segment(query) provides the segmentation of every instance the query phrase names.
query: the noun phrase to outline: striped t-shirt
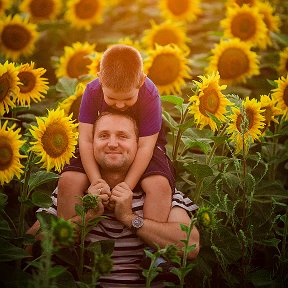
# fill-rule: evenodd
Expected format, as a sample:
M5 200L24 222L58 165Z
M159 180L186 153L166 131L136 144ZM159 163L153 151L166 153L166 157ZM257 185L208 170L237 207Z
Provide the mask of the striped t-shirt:
M100 221L92 230L88 235L86 240L91 242L102 240L114 240L114 250L111 256L113 263L113 267L111 273L100 278L99 283L99 287L107 287L111 288L124 287L145 287L145 280L142 275L141 277L142 271L140 264L144 256L144 249L147 245L114 217L113 212L105 210L104 214L107 218ZM179 191L175 191L172 201L172 207L177 206L181 207L188 211L195 211L198 207L189 198ZM145 195L141 190L137 192L133 191L132 209L134 213L143 216L143 207ZM45 211L52 214L57 215L57 187L52 194L53 205L48 209L41 208L36 211L38 212Z

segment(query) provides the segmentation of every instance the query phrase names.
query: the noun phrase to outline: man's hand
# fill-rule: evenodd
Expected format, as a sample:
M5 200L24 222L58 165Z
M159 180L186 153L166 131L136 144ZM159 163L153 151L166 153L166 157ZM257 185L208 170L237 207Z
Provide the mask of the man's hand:
M106 181L102 179L98 179L97 181L90 185L90 186L87 191L87 193L97 195L99 195L101 199L104 206L107 207L109 203L109 201L111 194L110 188Z
M130 226L131 220L133 217L132 207L132 203L133 193L130 188L125 182L121 182L112 189L112 194L110 198L110 203L115 203L114 214L117 220L127 226Z

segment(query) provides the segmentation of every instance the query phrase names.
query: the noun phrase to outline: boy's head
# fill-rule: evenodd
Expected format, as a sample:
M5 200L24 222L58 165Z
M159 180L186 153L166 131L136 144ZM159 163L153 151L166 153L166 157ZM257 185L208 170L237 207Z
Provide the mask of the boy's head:
M146 76L143 72L143 63L139 51L131 46L120 44L116 44L107 49L104 53L101 60L100 65L99 79L103 90L105 103L114 108L120 110L125 110L129 107L134 105L138 98L138 93L140 88L143 84Z

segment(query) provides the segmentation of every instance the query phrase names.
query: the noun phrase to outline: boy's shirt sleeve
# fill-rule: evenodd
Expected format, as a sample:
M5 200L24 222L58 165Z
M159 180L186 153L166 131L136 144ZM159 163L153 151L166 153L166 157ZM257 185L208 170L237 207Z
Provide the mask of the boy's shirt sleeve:
M149 136L154 134L160 132L162 124L162 111L161 100L157 89L150 79L148 85L146 85L145 90L140 92L143 93L140 97L141 97L139 113L139 136L142 137Z

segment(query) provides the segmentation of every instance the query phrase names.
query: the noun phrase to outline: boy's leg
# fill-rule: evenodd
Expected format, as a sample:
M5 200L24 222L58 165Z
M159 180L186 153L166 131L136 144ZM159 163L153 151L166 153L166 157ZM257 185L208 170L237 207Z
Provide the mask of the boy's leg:
M69 219L76 215L75 209L75 205L80 203L79 197L83 196L85 191L87 190L90 184L89 180L85 173L74 171L66 171L61 174L58 183L57 209L57 216L65 219Z
M143 210L144 218L151 219L160 222L166 222L168 218L170 212L172 200L172 192L170 184L167 178L161 175L152 175L144 178L141 182L141 186L145 193L146 194L144 204Z

